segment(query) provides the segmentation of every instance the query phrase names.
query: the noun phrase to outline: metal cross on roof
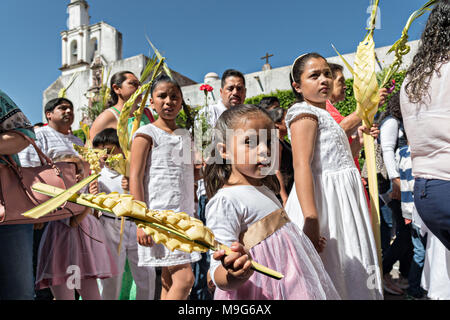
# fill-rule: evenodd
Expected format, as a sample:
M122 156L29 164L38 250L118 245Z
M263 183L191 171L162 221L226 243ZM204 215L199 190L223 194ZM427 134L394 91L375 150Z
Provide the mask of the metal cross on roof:
M261 58L262 60L266 59L266 64L269 64L269 58L275 56L272 54L269 55L267 52L265 56Z

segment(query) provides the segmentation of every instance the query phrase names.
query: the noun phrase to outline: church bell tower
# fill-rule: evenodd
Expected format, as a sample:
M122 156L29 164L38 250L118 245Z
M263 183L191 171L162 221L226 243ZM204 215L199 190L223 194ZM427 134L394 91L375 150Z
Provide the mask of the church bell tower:
M88 3L84 0L72 0L68 6L67 11L69 15L68 22L68 26L69 30L75 29L82 26L87 26L90 24L89 21L90 19L88 11L89 7Z
M113 27L103 22L90 25L89 6L86 0L70 0L67 9L68 17L67 24L68 30L61 32L62 44L62 66L60 69L64 75L79 71L88 70L95 60L102 60L105 65L122 59L122 34Z

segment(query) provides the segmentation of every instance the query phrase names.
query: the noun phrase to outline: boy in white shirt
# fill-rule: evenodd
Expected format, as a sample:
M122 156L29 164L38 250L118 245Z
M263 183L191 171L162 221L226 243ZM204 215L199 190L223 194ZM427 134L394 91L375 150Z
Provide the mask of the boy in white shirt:
M109 243L111 250L114 254L120 274L116 277L101 280L103 289L102 294L103 300L118 300L121 288L123 275L126 259L128 259L129 264L133 278L136 284L136 300L153 300L155 293L155 281L156 275L155 268L151 267L138 267L138 252L136 228L137 228L135 223L125 218L123 237L121 246L120 255L118 255L118 247L120 239L120 234L121 220L112 214L105 212L101 212L100 221L104 228L104 231ZM96 181L92 183L90 189L92 193L97 193L104 192L108 194L112 192L128 193L128 179L115 171L105 166L100 173L101 175ZM97 149L107 149L108 154L122 154L116 130L111 128L107 128L96 135L93 141L93 147Z

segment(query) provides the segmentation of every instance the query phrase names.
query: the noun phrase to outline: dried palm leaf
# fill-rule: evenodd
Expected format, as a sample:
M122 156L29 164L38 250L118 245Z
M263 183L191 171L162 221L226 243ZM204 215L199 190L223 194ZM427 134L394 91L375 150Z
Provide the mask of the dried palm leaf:
M382 82L380 87L385 87L389 83L393 76L398 70L402 64L403 60L402 57L410 52L410 46L407 44L409 36L408 33L410 27L413 21L414 21L428 11L432 9L430 9L438 0L430 0L425 4L418 10L414 11L410 16L402 32L401 36L393 45L389 50L388 53L394 52L395 56L393 63L388 67L384 78Z
M90 207L114 214L119 217L129 217L141 228L154 239L156 243L160 243L167 247L170 251L177 250L188 252L197 251L202 252L224 250L227 255L232 253L231 249L215 240L214 233L199 220L191 217L187 214L182 212L149 210L143 202L134 200L132 196L116 193L109 194L100 194L96 195L88 194L76 195L70 198L71 202ZM278 280L282 279L284 276L277 272L259 264L252 260L252 269L263 274ZM32 186L33 190L50 196L56 195L63 190L40 183Z
M22 214L26 217L37 219L55 210L61 206L61 205L70 200L75 196L77 192L100 176L99 174L95 174L88 177L66 190L60 190L63 192L56 194L52 194L53 198L52 198L45 202Z
M376 76L375 69L376 60L375 53L375 44L373 38L373 32L374 32L379 0L375 0L372 9L370 20L371 24L365 37L358 46L355 58L354 67L348 70L353 70L354 82L353 88L357 105L356 111L359 117L363 120L363 124L368 128L371 127L377 110L380 99L379 94L379 88ZM380 222L378 187L375 160L375 149L373 137L364 133L364 148L368 172L370 203L372 219L372 227L377 248L378 260L380 264L382 260L381 253ZM338 53L346 65L349 65L342 56Z
M60 98L66 98L67 96L67 90L71 87L75 80L78 76L79 72L74 72L67 86L63 88L59 91L58 96Z

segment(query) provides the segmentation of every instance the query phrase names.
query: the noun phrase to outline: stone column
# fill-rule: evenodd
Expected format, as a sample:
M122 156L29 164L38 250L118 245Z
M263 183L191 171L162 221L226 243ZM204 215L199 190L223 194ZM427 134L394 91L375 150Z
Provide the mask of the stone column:
M69 61L68 52L70 52L70 49L68 49L68 44L69 46L67 39L67 35L63 35L62 38L62 66L68 65L70 60Z

